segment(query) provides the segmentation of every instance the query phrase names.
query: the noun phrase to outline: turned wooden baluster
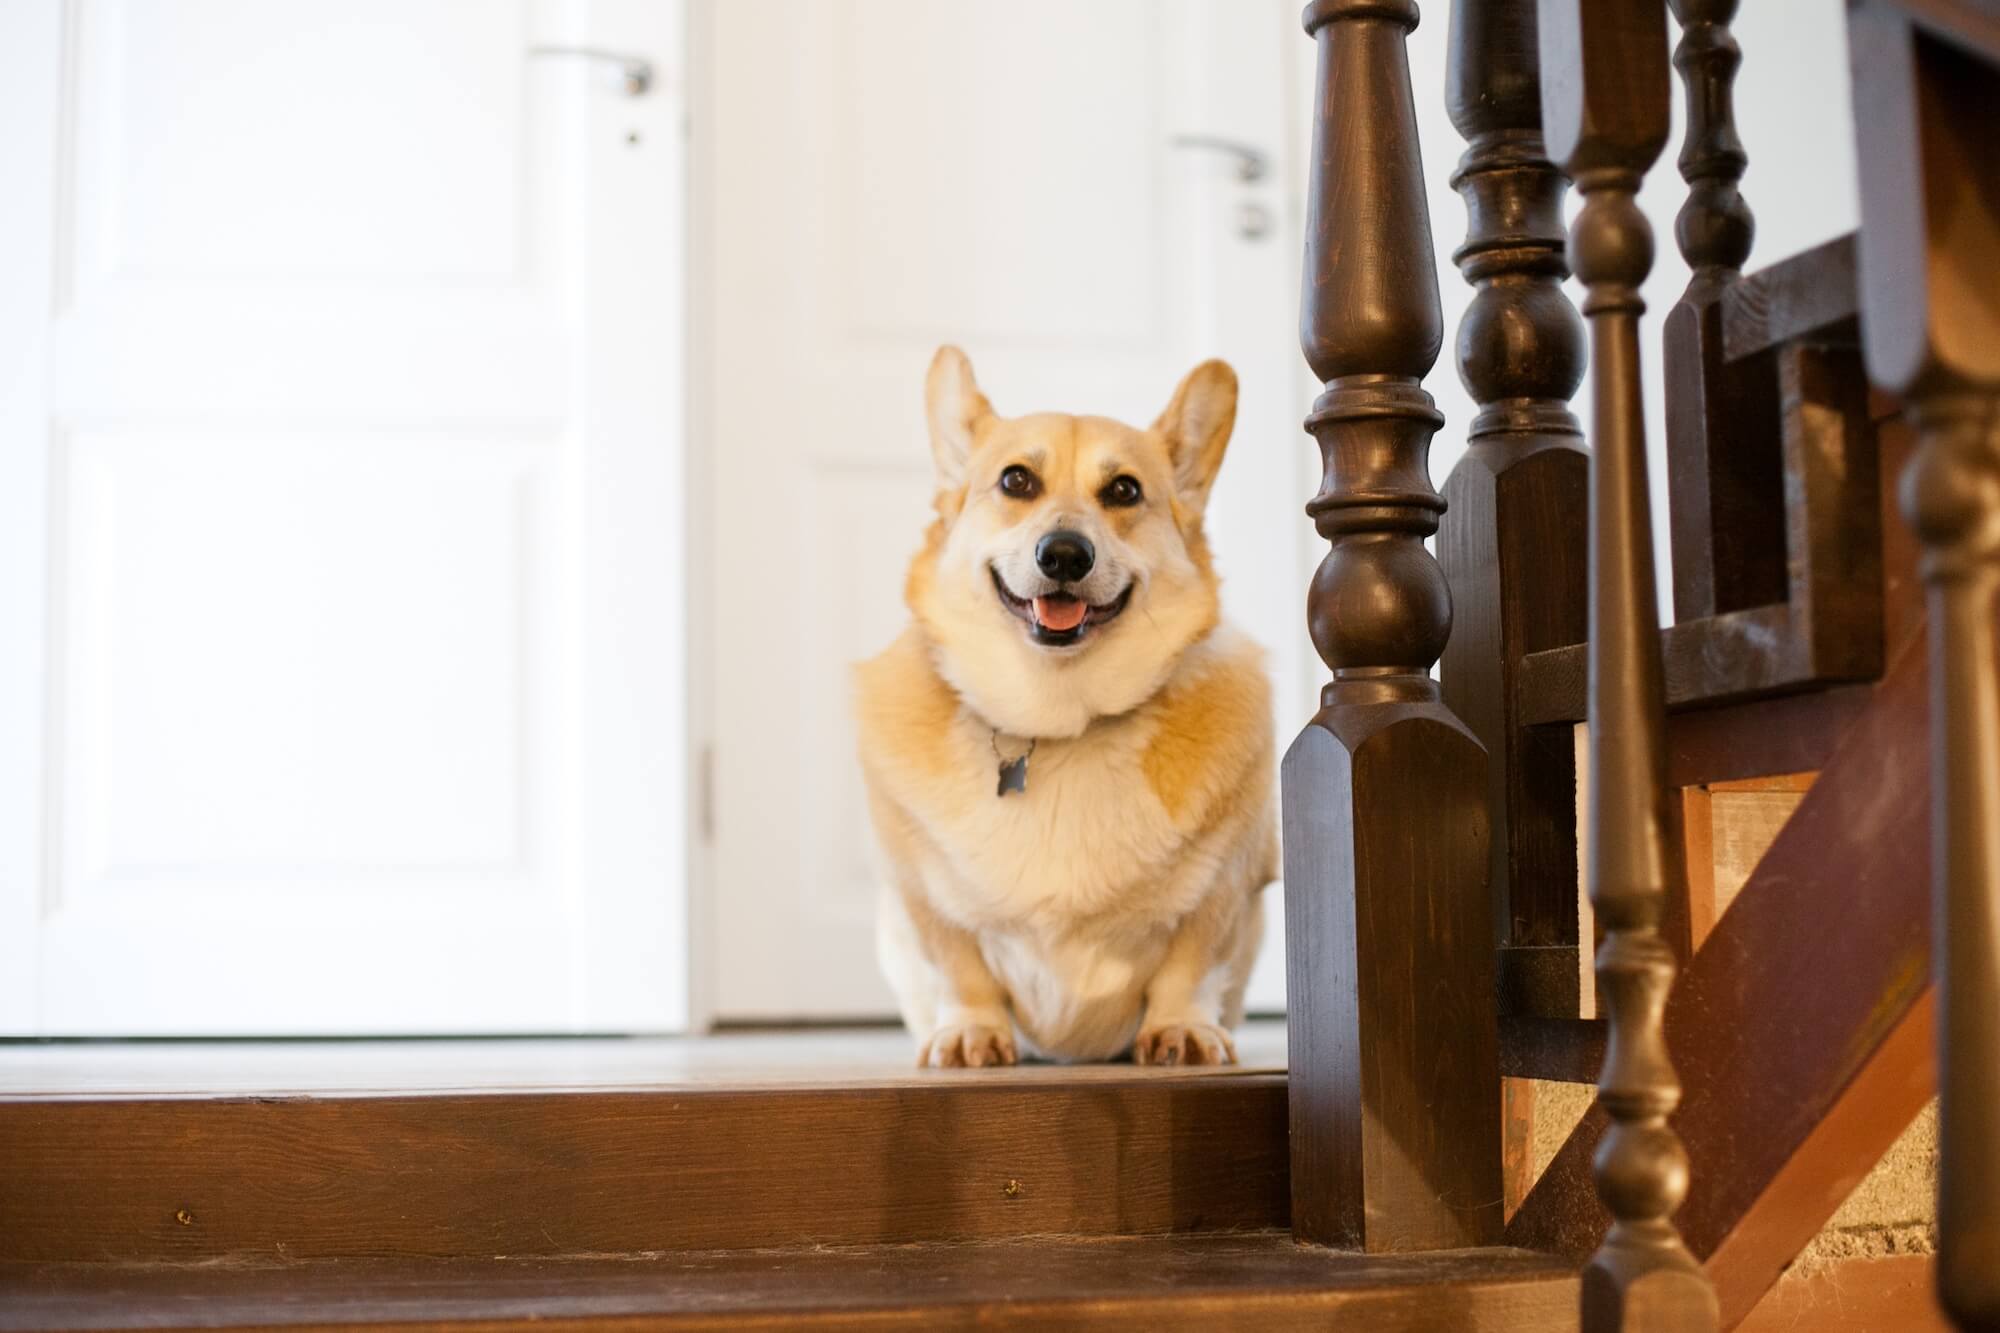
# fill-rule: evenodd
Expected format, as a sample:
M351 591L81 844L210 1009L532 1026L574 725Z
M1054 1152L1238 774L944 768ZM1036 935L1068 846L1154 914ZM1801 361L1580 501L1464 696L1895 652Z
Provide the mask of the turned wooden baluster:
M1517 673L1524 654L1581 642L1587 636L1585 534L1577 518L1587 507L1588 465L1577 420L1566 406L1584 371L1583 325L1560 285L1567 274L1562 207L1569 182L1548 158L1542 138L1534 0L1453 0L1446 99L1452 120L1469 144L1451 181L1467 207L1467 237L1453 257L1476 292L1457 333L1459 375L1481 408L1469 430L1469 447L1443 488L1449 506L1435 544L1454 597L1454 627L1440 666L1442 697L1490 751L1494 833L1490 859L1503 1011L1553 1017L1588 1014L1590 997L1579 984L1574 747L1566 729L1525 727L1517 721Z
M1597 956L1598 995L1610 1028L1597 1099L1611 1120L1596 1156L1598 1193L1612 1218L1610 1231L1582 1274L1582 1319L1585 1330L1712 1330L1719 1321L1714 1292L1670 1221L1688 1186L1686 1151L1667 1121L1681 1095L1665 1043L1664 1008L1677 966L1659 922L1680 862L1665 791L1663 674L1657 621L1639 358L1640 287L1652 264L1652 235L1635 195L1669 135L1666 15L1658 0L1541 0L1539 13L1544 127L1551 152L1562 163L1585 200L1569 234L1569 262L1588 292L1583 308L1591 330L1593 393L1588 721L1590 770L1588 887L1605 938Z
M1777 446L1779 387L1769 358L1731 365L1722 352L1721 298L1739 276L1754 239L1754 218L1738 187L1748 161L1735 125L1732 88L1743 57L1729 27L1739 0L1670 0L1684 32L1672 58L1684 85L1687 120L1678 166L1690 189L1676 220L1676 238L1692 273L1682 298L1667 314L1663 336L1673 533L1675 610L1681 621L1786 601L1785 490Z
M1693 271L1689 295L1726 285L1739 271L1750 253L1754 236L1754 218L1738 187L1748 162L1734 122L1733 84L1743 57L1729 26L1739 0L1671 0L1671 8L1684 29L1672 60L1684 83L1687 114L1686 131L1677 166L1691 190L1676 219L1675 233L1681 251Z
M2000 41L1976 55L1976 34L1931 35L1890 2L1864 0L1849 10L1861 201L1862 331L1871 378L1904 398L1920 443L1902 481L1903 512L1923 543L1929 610L1933 787L1934 969L1939 1029L1939 1298L1965 1329L2000 1329L2000 660L1996 660L1996 592L2000 590L2000 214L2000 159L1992 140L2000 119Z
M1303 352L1325 387L1306 423L1321 448L1324 482L1307 509L1330 546L1307 597L1310 634L1332 673L1319 709L1283 761L1283 803L1290 1021L1293 1226L1300 1239L1380 1250L1467 1247L1494 1241L1501 1221L1499 1097L1487 867L1486 752L1442 703L1428 672L1448 640L1452 605L1443 574L1424 546L1444 504L1427 479L1428 442L1443 420L1420 382L1440 351L1441 315L1404 43L1419 16L1412 0L1316 0L1304 14L1319 51L1301 327Z

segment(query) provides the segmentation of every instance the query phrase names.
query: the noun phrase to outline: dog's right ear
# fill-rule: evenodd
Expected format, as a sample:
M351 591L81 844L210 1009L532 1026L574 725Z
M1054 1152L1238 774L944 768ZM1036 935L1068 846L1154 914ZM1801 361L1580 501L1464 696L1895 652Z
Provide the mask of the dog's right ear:
M927 417L939 491L962 488L978 425L993 415L992 407L975 382L970 362L959 348L947 344L937 350L926 377Z

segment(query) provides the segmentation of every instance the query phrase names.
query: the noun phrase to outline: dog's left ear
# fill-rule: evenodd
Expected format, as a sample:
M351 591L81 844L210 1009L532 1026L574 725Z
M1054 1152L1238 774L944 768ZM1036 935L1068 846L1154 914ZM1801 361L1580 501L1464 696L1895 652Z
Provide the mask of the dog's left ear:
M979 426L994 414L990 403L980 390L974 378L970 361L958 347L948 345L938 348L926 377L926 410L939 492L948 492L965 485L965 472Z
M1176 472L1176 487L1183 501L1197 513L1203 509L1227 447L1233 427L1238 397L1238 380L1229 364L1214 358L1194 368L1179 384L1170 403L1152 427L1164 437Z

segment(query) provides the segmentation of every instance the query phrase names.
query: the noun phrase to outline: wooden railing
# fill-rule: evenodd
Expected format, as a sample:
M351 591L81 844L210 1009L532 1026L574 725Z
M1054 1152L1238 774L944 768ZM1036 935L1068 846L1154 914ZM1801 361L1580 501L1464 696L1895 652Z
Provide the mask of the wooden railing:
M1611 1121L1596 1158L1598 1195L1611 1217L1610 1230L1583 1272L1582 1314L1586 1329L1713 1329L1719 1321L1715 1295L1671 1221L1687 1190L1687 1154L1668 1121L1682 1094L1667 1050L1664 1011L1677 964L1661 925L1672 882L1682 877L1681 852L1667 808L1663 669L1657 615L1639 349L1640 288L1652 265L1652 234L1635 196L1670 131L1664 12L1658 0L1544 0L1539 11L1541 47L1566 73L1542 84L1543 120L1550 149L1584 197L1568 238L1571 265L1588 292L1582 309L1591 327L1592 378L1588 696L1589 786L1587 883L1604 940L1597 954L1597 985L1610 1029L1597 1099Z
M1568 184L1543 145L1534 0L1460 0L1452 6L1447 101L1453 122L1469 144L1451 181L1466 202L1468 235L1453 257L1475 293L1457 335L1458 370L1481 410L1467 428L1468 450L1443 487L1450 519L1438 529L1437 552L1454 596L1454 624L1441 664L1442 696L1493 757L1488 796L1494 816L1490 868L1501 1003L1507 1012L1573 1019L1593 1012L1580 955L1574 749L1568 734L1524 724L1517 705L1519 668L1527 654L1583 642L1586 637L1586 607L1588 463L1578 422L1566 404L1582 378L1585 356L1583 325L1560 284L1568 274L1562 208Z
M1282 802L1288 944L1293 1227L1302 1239L1380 1250L1464 1247L1497 1241L1502 1219L1485 750L1445 705L1428 673L1451 633L1452 603L1443 573L1424 546L1444 506L1427 477L1428 444L1443 420L1420 383L1439 355L1442 320L1404 41L1418 17L1413 0L1314 0L1304 18L1319 50L1301 320L1304 357L1325 387L1306 422L1324 461L1322 487L1307 509L1330 546L1308 593L1310 636L1331 672L1320 709L1284 757Z
M1441 421L1422 384L1442 339L1403 37L1418 19L1410 0L1316 0L1305 25L1320 46L1302 338L1324 386L1308 425L1326 472L1310 510L1331 549L1313 584L1308 624L1334 679L1286 761L1284 803L1292 985L1293 1222L1300 1237L1383 1250L1481 1243L1494 1219L1463 1201L1496 1198L1496 1067L1516 1076L1599 1080L1599 1099L1507 1226L1510 1242L1574 1255L1582 1269L1586 1329L1727 1327L1739 1322L1839 1202L1830 1182L1866 1168L1927 1096L1932 1056L1919 1034L1936 1004L1942 1098L1939 1294L1965 1328L2000 1328L2000 11L1985 0L1858 0L1851 7L1863 225L1858 233L1746 274L1753 225L1732 92L1743 57L1730 30L1736 0L1454 0L1447 104L1468 145L1452 183L1467 205L1467 235L1455 258L1476 293L1458 334L1458 368L1479 407L1444 495L1433 494L1424 464ZM1652 263L1652 238L1635 193L1667 143L1670 7L1680 23L1687 196L1674 232L1693 273L1663 338L1676 624L1657 626L1641 394L1640 287ZM1791 822L1721 920L1693 921L1675 791L1702 783L1817 771ZM1593 420L1583 433L1566 407L1583 371L1581 327L1559 284L1572 266L1587 292ZM1919 550L1902 531L1883 526L1883 485L1902 484L1902 510L1920 542L1928 620L1911 588ZM1586 721L1589 810L1579 829L1572 725ZM1566 247L1560 222L1566 183L1584 196ZM1580 832L1592 912L1580 916L1576 884ZM1934 912L1912 875L1936 875ZM1910 826L1928 802L1935 836Z

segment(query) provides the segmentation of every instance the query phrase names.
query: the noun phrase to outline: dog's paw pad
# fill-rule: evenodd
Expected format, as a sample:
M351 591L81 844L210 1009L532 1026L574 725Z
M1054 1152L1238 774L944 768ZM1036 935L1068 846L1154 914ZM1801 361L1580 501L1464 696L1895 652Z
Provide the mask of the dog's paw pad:
M1140 1032L1134 1050L1134 1058L1139 1064L1169 1066L1211 1066L1233 1064L1237 1058L1232 1039L1225 1029L1210 1023L1168 1024Z
M975 1024L949 1024L938 1027L923 1045L918 1056L918 1067L944 1068L979 1067L1014 1065L1017 1061L1016 1047L1011 1033L992 1027Z

